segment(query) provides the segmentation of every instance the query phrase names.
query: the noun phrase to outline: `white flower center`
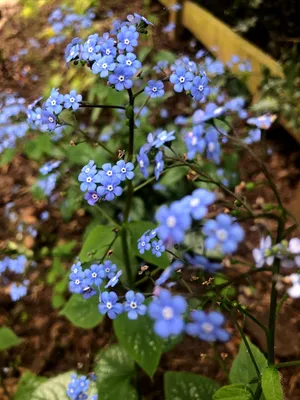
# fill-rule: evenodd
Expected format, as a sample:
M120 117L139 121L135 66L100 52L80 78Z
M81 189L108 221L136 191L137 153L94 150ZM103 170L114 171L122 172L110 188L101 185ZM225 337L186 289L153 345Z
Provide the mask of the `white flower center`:
M103 69L106 69L107 67L107 63L103 63L102 66Z
M207 323L203 323L202 326L202 330L206 333L211 333L214 329L213 325L211 323L205 322Z
M99 198L98 197L98 195L94 193L93 195L92 193L92 198L95 199Z
M171 228L175 227L176 223L176 218L173 216L169 216L167 219L167 225L170 229Z
M165 307L164 307L162 311L162 315L165 320L169 320L173 318L174 314L174 312L172 308L167 306Z
M107 302L106 305L107 308L110 309L112 308L112 306L111 302Z
M108 170L107 173L108 176L112 176L113 174L112 170Z
M144 166L144 161L142 160L140 160L139 164L142 169Z
M76 285L79 285L80 284L80 280L78 279L76 279L75 282Z
M159 251L160 247L158 244L155 248L156 248L157 251L158 249Z
M106 49L106 54L109 55L110 55L111 52L110 49Z
M108 191L113 191L113 186L112 185L108 185L107 188Z
M182 75L179 79L180 83L184 83L185 79Z
M124 166L121 170L122 173L126 173L126 168Z
M130 43L129 39L125 39L124 42L124 44L128 45Z
M193 137L191 141L191 143L194 147L197 143L197 137Z
M133 65L132 64L132 61L130 60L126 60L126 64L129 66Z
M157 169L159 169L161 165L161 163L159 161L156 166Z
M73 272L76 274L78 271L76 267Z
M70 101L72 104L75 100L75 98L73 97L72 98L71 96Z
M136 309L137 307L137 306L136 302L132 302L131 301L130 306L132 309Z
M190 206L193 207L197 207L199 205L200 201L198 198L193 198L190 202Z
M122 82L123 82L125 78L124 77L122 74L120 77L119 75L119 81Z
M154 86L152 89L153 92L157 92L157 87Z
M48 118L49 122L52 122L50 123L54 122L54 119L52 117L50 117Z
M145 246L145 242L143 242L145 241L141 242L141 246L144 247Z
M225 241L228 237L228 234L226 230L224 229L218 229L216 232L216 234L217 238L221 241Z
M90 168L86 168L85 171L85 173L88 173L90 170Z
M110 271L110 268L106 268L105 271L107 273L111 272Z
M199 85L198 89L199 91L203 91L203 85Z
M51 103L52 106L56 105L56 100L52 100Z
M93 272L92 274L92 278L96 278L97 277L97 273Z
M211 152L213 152L215 148L215 144L212 142L211 141L208 145L208 150Z
M92 178L91 177L87 177L86 179L86 183L87 181L88 183L92 181Z
M93 51L93 47L89 47L88 50L89 53L92 53Z
M41 117L40 113L39 115L38 113L36 116L37 119L40 119Z

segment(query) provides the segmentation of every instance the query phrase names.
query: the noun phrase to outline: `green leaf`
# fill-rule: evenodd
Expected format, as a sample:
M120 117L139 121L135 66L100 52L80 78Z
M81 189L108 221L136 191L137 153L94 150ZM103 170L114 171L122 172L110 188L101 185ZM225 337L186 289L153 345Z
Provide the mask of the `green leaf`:
M53 378L49 379L45 382L39 385L37 389L34 392L30 400L70 400L66 393L69 382L70 383L72 375L74 374L74 371L69 371L69 372L61 374ZM92 382L88 391L88 395L96 394L96 387L94 382Z
M266 400L283 400L283 392L282 387L280 381L280 375L277 369L273 367L268 367L263 371L262 378L262 385L263 393L265 397Z
M165 342L159 338L153 331L153 323L147 315L143 316L139 316L137 320L130 320L125 312L114 321L114 330L120 344L150 377L153 376L159 363Z
M73 240L66 242L66 243L55 246L55 247L52 252L53 256L68 256L72 255L72 251L74 247L75 247L77 243L75 240Z
M64 109L59 115L59 121L66 124L70 125L74 127L77 125L77 121L75 115L70 110Z
M98 296L94 296L89 299L84 299L81 295L77 294L73 294L64 307L60 314L63 315L75 326L86 329L91 329L98 325L102 321L104 317L99 311L98 308L99 301Z
M138 398L136 391L132 386L130 382L133 377L135 377L135 365L134 360L132 360L124 349L117 345L112 345L111 347L103 350L96 356L94 370L97 377L97 385L99 397L102 400L137 400Z
M219 389L213 396L213 400L226 400L224 399L231 400L251 400L251 394L244 386L244 385L239 384L235 384L233 385L225 386Z
M156 53L154 57L155 62L161 61L163 60L167 61L171 64L175 61L176 57L175 53L172 52L167 50L161 50Z
M16 149L14 148L7 148L1 153L0 160L0 167L5 166L5 165L10 163L14 157L16 153Z
M87 262L93 259L102 258L109 245L113 240L115 236L115 232L113 232L112 227L107 226L103 225L99 225L90 231L84 243L79 255L79 259L83 262ZM92 253L92 257L89 256L88 253Z
M34 139L25 142L24 147L24 152L30 159L39 160L44 157L45 153L46 155L51 154L52 144L51 140L48 134L45 134L39 133L37 137Z
M246 385L250 382L257 377L256 371L244 342L242 340L239 350L239 352L232 365L229 376L231 383L236 384L242 384ZM258 368L261 373L265 369L267 365L267 361L265 357L261 351L247 339L249 345L252 353L257 364ZM257 383L249 385L251 389L255 392L257 387Z
M10 328L6 327L1 327L0 330L0 350L5 350L18 345L22 342L22 339L17 336Z
M18 385L17 390L13 399L16 400L31 400L33 399L32 395L39 385L47 381L47 378L37 376L32 373L28 371L24 373L24 374L19 381Z
M170 261L166 253L162 254L159 258L154 256L151 251L147 251L142 255L138 252L137 241L142 235L145 231L155 229L156 225L153 223L145 221L141 221L139 222L133 222L129 224L129 228L132 233L132 247L133 253L148 262L159 267L165 268L170 265Z
M164 388L166 400L173 400L177 399L184 400L212 400L214 393L218 390L219 386L216 382L210 379L197 374L184 372L174 372L170 371L165 373L164 378Z

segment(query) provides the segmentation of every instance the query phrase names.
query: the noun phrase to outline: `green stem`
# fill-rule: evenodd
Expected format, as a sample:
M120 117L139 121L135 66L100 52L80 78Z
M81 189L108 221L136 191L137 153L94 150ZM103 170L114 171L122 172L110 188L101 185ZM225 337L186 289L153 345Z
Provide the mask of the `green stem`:
M111 224L116 226L116 227L120 228L120 226L117 222L113 220L113 218L108 215L110 214L107 214L105 210L100 206L101 205L96 203L96 205L99 210L102 214Z
M297 361L292 361L280 363L274 365L274 367L278 369L281 368L289 367L298 366L300 365L300 360L295 360Z
M288 298L289 296L286 294L284 294L281 299L278 303L276 307L276 318L280 312L281 309L283 305Z
M80 108L95 108L112 109L120 109L125 110L125 108L124 106L114 105L98 105L92 104L85 102L81 102L80 104Z
M121 237L123 252L125 264L126 271L129 287L131 287L132 283L132 274L130 260L127 235L127 230L125 226L124 226L121 231Z

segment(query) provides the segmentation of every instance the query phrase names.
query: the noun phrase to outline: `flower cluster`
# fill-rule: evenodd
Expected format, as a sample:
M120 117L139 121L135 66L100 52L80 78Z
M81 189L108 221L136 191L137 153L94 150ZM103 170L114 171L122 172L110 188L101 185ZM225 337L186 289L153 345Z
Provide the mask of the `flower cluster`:
M8 94L2 93L0 96L0 153L6 149L15 147L16 143L18 139L24 137L29 127L27 122L22 121L22 119L26 114L25 99L14 94Z
M27 259L23 254L15 258L6 257L0 261L0 277L4 278L4 272L10 272L15 274L20 275L24 274L27 263ZM10 294L12 301L16 301L23 297L27 294L27 288L30 281L25 280L20 284L13 282L10 287ZM6 277L4 282L8 283L8 279Z
M71 27L73 31L77 32L83 29L90 27L95 16L94 12L88 9L84 15L77 14L72 7L64 6L59 7L52 11L48 18L48 21L54 31L55 35L49 39L49 44L59 44L66 40L67 36L63 31Z
M162 240L157 239L157 231L158 230L155 229L151 230L147 230L138 240L138 249L140 254L144 254L144 252L149 250L151 249L153 255L157 257L161 257L162 253L165 251L165 247Z
M127 179L130 180L134 178L134 171L133 173L134 165L130 162L125 162L124 160L120 160L113 166L109 163L103 164L102 169L98 171L92 159L87 165L83 167L78 177L78 179L81 183L80 187L81 191L86 192L85 198L90 205L94 205L99 199L107 201L112 201L116 196L120 196L122 193L121 183Z
M93 395L89 397L87 393L90 387L91 380L89 379L85 376L79 376L75 374L71 375L71 380L68 385L66 395L72 400L96 400L98 399L98 395Z

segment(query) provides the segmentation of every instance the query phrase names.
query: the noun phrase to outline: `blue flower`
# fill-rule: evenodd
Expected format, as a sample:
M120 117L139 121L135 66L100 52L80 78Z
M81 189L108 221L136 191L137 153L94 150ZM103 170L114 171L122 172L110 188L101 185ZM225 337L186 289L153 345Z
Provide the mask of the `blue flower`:
M138 71L137 70L141 68L141 62L138 60L137 59L135 54L133 53L127 53L126 55L122 54L117 57L117 62L118 60L119 64L128 69L134 74Z
M260 244L259 248L255 248L252 252L255 263L257 268L261 268L262 267L266 264L266 265L271 266L272 265L274 261L274 257L271 253L272 245L272 240L270 236L265 237L267 238L261 238L260 240Z
M158 240L157 242L156 240L151 243L152 247L152 254L156 256L157 257L161 257L162 254L165 250L165 246L163 244L162 240Z
M112 168L113 172L117 177L120 181L124 181L127 178L129 180L133 179L134 175L134 173L132 170L134 169L134 165L130 162L127 163L123 160L119 160L116 165Z
M93 191L87 191L89 192L85 193L84 198L88 203L90 205L95 205L95 204L99 199L99 194L98 196L97 192Z
M94 285L98 287L99 286L102 284L102 279L100 275L100 266L96 264L92 264L89 268L84 271L85 275L85 278L89 285Z
M114 277L116 273L118 267L109 260L105 260L103 264L100 264L100 275L102 279L110 279Z
M81 52L81 56L82 60L88 60L92 61L95 60L100 52L100 46L98 45L98 41L96 37L93 36L95 35L91 35L86 42L82 45Z
M58 168L61 163L61 161L59 160L53 160L44 164L39 170L39 171L42 175L46 175L54 169Z
M205 240L205 246L207 250L210 250L220 246L221 250L226 254L230 254L236 251L239 242L241 242L244 238L244 232L240 225L234 221L232 217L226 214L219 214L215 220L207 220L204 225L203 232L207 237Z
M162 61L158 61L156 65L153 68L154 71L158 73L162 72L163 70L167 68L169 64L168 61L164 60L160 60Z
M158 180L160 175L164 168L164 164L163 155L162 151L159 151L156 156L155 159L155 163L156 161L154 172L156 179L157 180Z
M69 282L69 288L70 292L75 293L82 293L82 289L84 288L84 284L85 274L83 271L80 271L77 273L72 272L69 277L70 281Z
M249 130L248 135L244 140L245 143L249 145L253 143L259 142L261 139L261 130L258 128L254 129Z
M179 335L184 329L184 325L183 314L185 313L187 306L185 299L181 296L172 296L170 292L165 289L161 289L159 293L159 297L153 299L148 308L149 315L155 322L154 326L154 330L157 335L161 337L166 338L172 335Z
M213 161L217 164L221 163L220 162L220 158L221 150L220 145L218 141L219 137L219 133L218 132L215 128L211 127L209 127L205 136L206 146L206 154L208 159Z
M75 374L73 374L67 388L67 396L73 400L86 400L88 397L86 393L88 391L90 384L90 380L88 379L84 376L79 377Z
M114 287L119 281L119 279L122 274L122 270L120 270L115 274L116 275L112 277L105 286L105 288L112 287Z
M155 148L158 148L163 145L167 142L177 139L176 138L174 134L175 131L168 132L164 130L165 131L160 132L155 139L152 144Z
M80 190L84 192L87 191L94 191L96 188L96 183L100 183L100 178L98 174L97 173L96 167L93 160L91 160L87 165L82 168L81 172L78 177L78 181L82 182L80 186Z
M193 98L198 101L207 96L209 96L208 95L210 91L209 87L207 86L208 82L208 79L204 76L205 77L196 76L193 80L193 84L191 88L191 93Z
M199 220L203 218L204 218L208 211L208 206L212 204L215 200L216 197L215 194L204 189L200 188L201 189L196 189L190 196L186 196L183 200L183 204L188 208L191 215L195 220Z
M101 295L100 303L98 307L101 314L105 314L107 313L109 318L114 320L117 316L123 312L123 305L117 302L118 301L118 297L116 293L114 292L103 292Z
M183 267L183 263L181 261L177 260L174 262L168 267L163 271L159 278L155 281L155 285L158 286L160 286L164 284L172 275L172 273L176 271L181 269Z
M175 29L176 25L175 23L169 23L169 24L165 26L162 30L164 33L169 33L173 31Z
M123 66L118 66L115 70L109 77L109 83L113 85L114 85L116 90L121 91L125 89L123 88L129 89L132 87L133 83L131 79L129 78L132 78L133 74L131 70L126 68Z
M70 93L65 95L64 98L64 107L68 109L70 108L74 111L78 109L82 100L82 95L78 94L77 94L76 90L71 90Z
M190 256L190 255L186 253L185 258L191 266L198 268L200 268L210 273L214 273L220 269L222 268L222 264L218 262L213 262L209 261L206 257L199 255Z
M73 274L77 274L81 272L82 272L82 268L81 263L82 262L78 261L76 263L72 265L71 270Z
M150 250L151 245L150 243L150 239L151 239L147 234L147 232L145 232L138 240L138 249L140 254L144 254L145 250L147 251Z
M139 293L135 293L131 290L125 294L126 302L124 306L124 310L128 313L128 318L131 320L135 320L137 319L139 315L145 315L147 310L147 309L146 305L142 304L144 302L145 298L143 294Z
M182 243L184 239L185 232L191 225L191 219L189 214L189 210L185 209L182 202L176 201L168 207L165 205L161 206L156 213L155 218L160 224L157 229L158 236L168 246L172 245L176 243Z
M149 25L154 26L154 24L148 20L143 16L140 15L136 13L134 13L135 21L137 23L141 22L142 21L145 25Z
M116 67L113 56L105 56L101 57L98 57L95 61L92 66L92 70L94 74L100 74L100 77L104 78L108 76L109 72L114 71Z
M46 101L45 104L46 110L50 113L55 114L53 113L58 114L62 111L63 107L62 104L64 100L64 96L59 93L58 90L59 89L52 89L50 96Z
M207 312L195 310L191 312L191 317L193 322L187 324L186 329L187 333L192 336L196 336L205 341L212 342L218 341L225 342L229 340L230 336L228 332L222 328L225 320L223 315L218 312Z
M165 92L164 90L164 86L163 82L159 80L157 81L153 80L149 80L144 90L147 95L151 98L158 98L163 96Z
M115 197L116 196L121 196L122 192L122 188L118 185L120 185L120 181L116 176L112 176L112 177L107 176L103 178L99 178L101 179L101 185L103 186L98 186L97 189L97 193L99 197L103 197L106 201L112 201Z
M41 120L43 125L47 125L47 128L50 130L54 130L57 125L57 121L55 115L46 110L43 110Z
M185 90L187 91L191 89L193 83L194 75L193 73L188 71L183 67L177 67L175 71L170 77L170 82L175 85L174 86L174 91L179 93Z
M14 259L11 258L6 260L7 264L7 267L10 272L13 272L17 274L22 274L24 273L27 261L27 258L23 255L21 255Z
M138 46L138 42L137 40L140 34L136 31L136 27L133 25L128 26L130 27L124 26L122 27L120 31L117 35L117 37L119 41L117 46L119 50L130 52L132 52L134 47Z
M188 159L192 159L197 155L195 154L200 154L204 151L205 147L205 141L203 137L204 131L203 126L199 125L198 125L193 128L193 130L188 132L185 136L185 143L188 151L187 153L187 157Z
M13 282L10 288L10 294L12 301L16 301L25 296L26 296L27 292L27 284L17 285L14 283ZM25 283L27 283L26 280Z
M136 156L138 163L140 169L144 177L147 178L149 175L148 169L147 168L150 164L149 159L143 148L141 148L140 151L140 153Z

